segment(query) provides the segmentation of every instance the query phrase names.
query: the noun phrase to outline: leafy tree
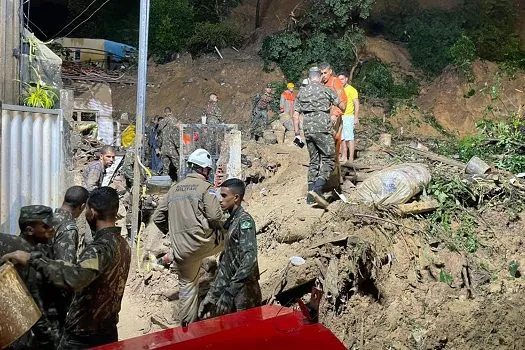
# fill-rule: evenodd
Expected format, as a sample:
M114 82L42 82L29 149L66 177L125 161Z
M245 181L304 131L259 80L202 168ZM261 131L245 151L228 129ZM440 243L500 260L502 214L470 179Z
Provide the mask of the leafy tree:
M365 43L364 31L357 26L359 19L367 18L375 0L312 0L308 9L295 25L280 33L275 34L264 39L260 54L269 68L269 62L276 62L289 80L298 81L309 65L317 64L323 61L329 62L335 70L344 69L348 70L355 59L355 53Z
M167 61L173 53L180 52L186 48L188 38L193 34L195 25L194 20L194 9L187 0L151 0L149 42L149 50L159 62Z
M197 23L194 34L188 39L188 46L192 53L205 52L213 51L215 46L220 49L226 47L235 46L241 43L243 39L239 30L231 24L223 23L208 23Z

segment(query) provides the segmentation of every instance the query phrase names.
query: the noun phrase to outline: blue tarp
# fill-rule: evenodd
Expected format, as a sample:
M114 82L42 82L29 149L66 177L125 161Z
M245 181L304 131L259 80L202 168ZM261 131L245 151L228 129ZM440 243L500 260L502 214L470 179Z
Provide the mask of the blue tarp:
M123 57L124 58L130 55L134 52L138 50L137 49L133 47L128 45L107 40L105 40L104 43L104 49L108 55L112 55L112 60L117 62L121 61Z

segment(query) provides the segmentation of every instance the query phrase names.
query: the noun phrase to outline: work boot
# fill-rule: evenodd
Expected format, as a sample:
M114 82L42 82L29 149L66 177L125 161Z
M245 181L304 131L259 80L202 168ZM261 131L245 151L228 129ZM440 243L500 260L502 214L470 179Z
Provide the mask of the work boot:
M326 182L324 179L317 179L315 183L313 185L312 190L308 192L313 198L320 208L326 209L327 208L329 203L327 201L324 197L323 194L323 189Z
M314 183L308 183L308 193L306 199L306 204L308 205L312 205L316 203L315 199L314 198L310 193L310 191L312 191Z

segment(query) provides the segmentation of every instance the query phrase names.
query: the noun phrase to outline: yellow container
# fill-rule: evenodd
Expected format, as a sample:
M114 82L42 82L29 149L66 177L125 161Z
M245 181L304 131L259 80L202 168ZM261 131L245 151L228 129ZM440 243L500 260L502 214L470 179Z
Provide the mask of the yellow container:
M0 348L4 349L28 331L41 317L41 313L36 303L29 293L24 283L11 263L6 263L0 267Z

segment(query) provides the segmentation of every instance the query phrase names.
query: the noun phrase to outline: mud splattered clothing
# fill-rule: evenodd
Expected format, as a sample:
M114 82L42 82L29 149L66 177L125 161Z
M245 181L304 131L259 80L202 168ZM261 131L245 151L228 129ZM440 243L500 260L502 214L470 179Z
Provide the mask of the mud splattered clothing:
M206 123L209 124L217 124L222 123L222 113L216 101L209 101L204 109L202 113L202 115L206 117Z
M250 214L245 211L241 206L233 212L226 222L224 226L228 231L225 241L224 253L219 264L219 270L217 276L210 289L208 299L217 304L222 303L226 304L221 308L227 313L243 310L262 305L262 299L260 287L258 282L259 278L259 269L257 259L257 247L255 223Z
M258 138L262 137L264 132L268 126L268 113L269 105L272 100L272 95L268 93L264 93L263 95L257 95L254 99L254 106L252 112L251 128L250 132L252 138Z
M218 232L221 224L222 212L218 199L211 183L207 182L201 174L191 173L184 179L171 187L167 194L160 201L152 219L162 233L169 233L174 266L179 279L180 287L179 298L181 305L178 317L181 323L190 323L197 320L198 312L198 287L199 271L203 259L222 251L222 241Z
M71 264L63 261L46 258L42 254L33 252L30 261L30 266L43 274L46 279L58 287L75 292L64 326L64 334L60 343L59 349L74 349L92 347L118 340L116 327L122 299L130 265L131 255L130 247L124 238L120 236L121 227L111 227L97 231L93 240L80 255L77 264Z
M163 169L162 171L164 175L169 175L173 181L177 181L179 168L179 159L180 155L179 151L180 137L180 131L175 118L171 117L162 120L159 124L159 130L158 145L160 149L163 165Z
M327 181L334 167L335 149L335 145L333 137L333 129L330 117L330 108L340 103L338 96L330 89L317 82L312 82L301 89L297 97L294 109L295 111L304 115L303 126L305 136L305 140L309 151L310 159L308 174L308 183L313 184L319 178Z
M90 192L94 191L93 190L102 186L103 179L106 171L104 166L100 160L96 160L88 164L88 165L83 171L84 187Z

